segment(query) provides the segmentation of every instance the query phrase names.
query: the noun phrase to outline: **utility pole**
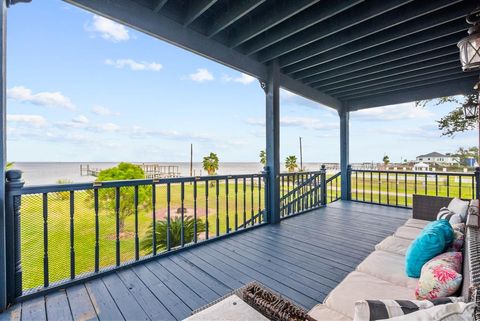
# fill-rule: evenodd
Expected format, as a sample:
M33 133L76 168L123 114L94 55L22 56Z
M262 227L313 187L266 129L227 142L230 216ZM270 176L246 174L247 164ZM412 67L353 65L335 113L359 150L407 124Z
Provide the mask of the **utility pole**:
M190 177L194 176L193 175L193 144L191 144L190 153Z
M303 160L302 145L302 137L299 137L299 141L300 153L300 169L302 172L303 168Z

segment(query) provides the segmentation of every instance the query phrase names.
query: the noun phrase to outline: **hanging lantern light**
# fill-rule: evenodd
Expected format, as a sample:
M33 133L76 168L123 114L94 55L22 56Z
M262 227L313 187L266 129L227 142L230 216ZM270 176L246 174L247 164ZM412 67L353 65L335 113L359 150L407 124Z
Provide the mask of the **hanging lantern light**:
M460 50L460 58L462 65L463 71L471 71L476 70L480 68L480 9L476 9L476 10L467 16L466 21L473 26L468 29L468 36L459 41L457 45Z
M464 115L465 119L477 119L479 110L477 102L475 102L470 95L468 101L464 104L463 105Z

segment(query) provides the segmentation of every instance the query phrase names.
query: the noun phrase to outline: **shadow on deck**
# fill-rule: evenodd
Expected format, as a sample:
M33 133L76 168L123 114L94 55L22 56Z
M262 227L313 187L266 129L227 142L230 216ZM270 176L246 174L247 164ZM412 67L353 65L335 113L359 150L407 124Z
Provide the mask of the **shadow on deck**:
M150 320L172 320L185 318L195 309L199 308L253 280L260 282L308 309L323 301L327 294L374 249L374 245L393 232L411 215L411 210L352 202L339 201L320 209L284 220L278 225L268 225L218 241L155 260L146 264L127 269L78 285L15 305L0 316L0 320Z

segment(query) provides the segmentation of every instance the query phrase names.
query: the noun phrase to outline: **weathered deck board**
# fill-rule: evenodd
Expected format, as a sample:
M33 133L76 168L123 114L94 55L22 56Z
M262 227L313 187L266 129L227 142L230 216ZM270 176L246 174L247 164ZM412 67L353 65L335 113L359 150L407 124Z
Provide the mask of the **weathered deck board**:
M207 244L165 257L54 293L18 304L0 315L0 320L61 320L116 320L129 319L173 320L186 318L193 309L199 308L253 280L257 280L306 308L310 308L323 300L328 293L373 250L375 245L389 235L411 215L410 210L352 202L337 201L324 208L283 220L279 225L268 225L215 242Z

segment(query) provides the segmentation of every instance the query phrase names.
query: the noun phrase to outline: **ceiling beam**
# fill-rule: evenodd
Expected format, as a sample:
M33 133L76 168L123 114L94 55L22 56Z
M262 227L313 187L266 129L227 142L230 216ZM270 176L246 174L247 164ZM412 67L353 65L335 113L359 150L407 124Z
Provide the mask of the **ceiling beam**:
M405 63L406 64L414 63L434 58L443 55L447 48L455 48L458 41L464 35L464 31L458 33L409 47L387 54L368 59L355 63L355 55L347 56L346 61L341 60L307 69L291 75L293 79L300 79L307 84L323 80L325 84L334 82L338 79L344 78L347 74L349 78L358 74L364 75L361 71L367 73L375 68L390 68L391 66L398 67Z
M428 73L417 74L417 75L402 79L393 79L388 82L373 84L369 86L362 89L353 90L346 92L340 93L336 96L342 99L356 98L369 95L373 92L383 92L386 90L397 90L401 88L401 86L413 84L416 85L440 78L463 76L467 76L462 71L458 65L454 67L449 66L445 66L436 70Z
M389 93L393 93L399 91L411 89L415 89L416 87L423 86L431 85L440 83L455 80L460 80L466 78L471 78L471 75L467 74L460 70L453 74L448 75L434 78L432 79L427 79L396 86L393 88L380 89L371 91L348 97L345 97L345 100L352 99L359 99L365 97L370 97Z
M241 1L234 1L230 6L226 12L222 12L221 15L216 18L208 29L207 34L210 38L214 36L253 10L266 1L267 0L245 0Z
M250 55L291 36L303 30L321 22L354 6L360 3L364 2L364 0L345 0L343 1L326 1L319 4L294 16L286 23L277 25L267 32L261 34L243 45L241 49L243 53Z
M413 0L395 0L391 1L373 0L354 7L342 13L340 17L327 20L285 40L265 49L258 53L258 60L265 62L276 58L319 40L336 34L369 20L370 19L383 14L389 11L411 2Z
M369 50L372 48L370 45L366 46L363 41L352 43L347 46L343 46L327 52L320 55L303 61L299 63L282 69L282 72L289 74L316 66L320 66L338 59L351 61L351 63L359 62L393 52L421 43L456 33L461 31L465 33L468 26L463 17L454 21L439 25L434 26L431 28L418 33L376 46L374 50ZM326 70L333 70L324 68Z
M168 1L169 0L158 0L154 8L153 7L153 12L158 13L159 13L164 6Z
M313 77L309 77L303 80L304 83L309 84L317 88L329 86L350 81L368 76L377 74L385 71L394 70L401 67L404 68L416 68L418 63L420 64L430 60L455 54L458 56L458 49L456 45L450 45L450 46L426 52L412 57L408 57L388 63L380 64L354 72L349 73L334 77L325 80L319 75Z
M336 92L336 93L358 88L366 87L377 82L384 82L394 78L400 79L400 77L407 77L419 73L425 73L432 70L432 68L443 68L445 65L454 64L454 66L460 67L460 63L458 55L458 52L454 52L447 55L443 56L421 62L408 66L403 66L387 70L382 70L374 74L356 78L351 80L348 79L342 82L323 86L319 86L315 84L311 84L311 86L323 91Z
M276 4L260 14L250 21L247 22L238 28L238 34L231 39L230 43L230 47L235 48L263 32L277 25L318 2L320 0L296 0L294 1L288 0L278 1Z
M409 5L381 16L358 27L353 30L323 39L321 42L317 42L283 56L279 58L279 63L282 68L316 56L342 46L350 47L349 43L363 43L363 49L377 46L421 31L449 21L464 17L470 12L470 8L462 3L444 8L454 2L447 0L442 0L440 1L426 1L419 3L415 2L413 8Z
M199 17L213 5L218 1L216 0L191 0L186 3L188 3L186 13L183 22L183 26L187 26L197 19Z
M475 93L473 87L477 80L477 75L470 75L470 77L421 86L413 89L396 91L391 93L378 95L371 97L367 97L356 99L350 99L344 102L345 107L350 111L360 110L363 109L397 104L410 102L447 96L462 95L471 94Z
M321 92L309 86L307 86L296 80L295 80L288 76L281 73L279 77L280 86L285 89L289 91L298 95L316 102L322 105L333 108L337 110L342 109L342 102L339 100L331 96Z

